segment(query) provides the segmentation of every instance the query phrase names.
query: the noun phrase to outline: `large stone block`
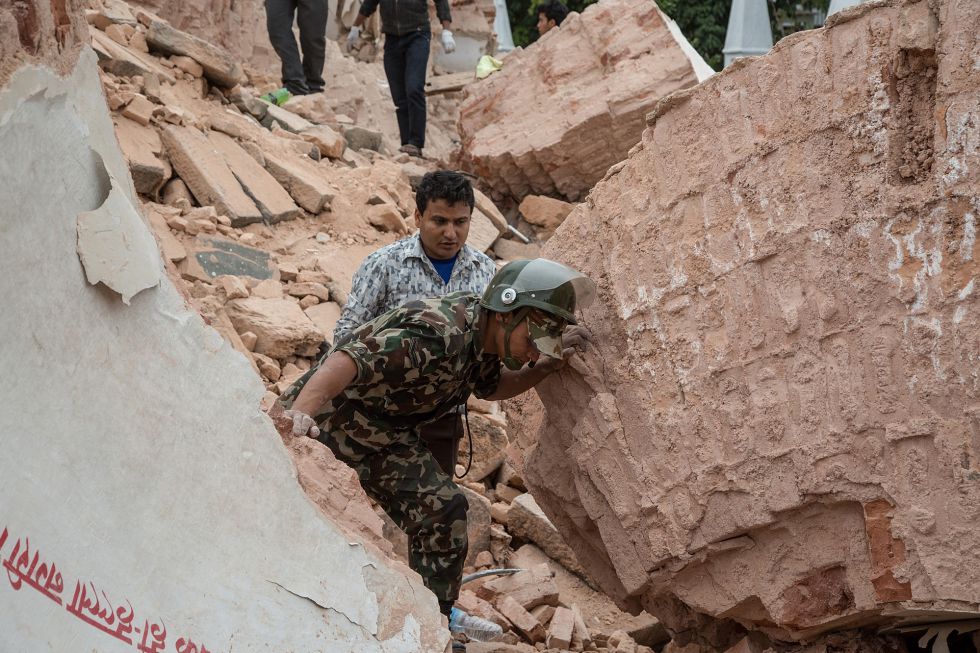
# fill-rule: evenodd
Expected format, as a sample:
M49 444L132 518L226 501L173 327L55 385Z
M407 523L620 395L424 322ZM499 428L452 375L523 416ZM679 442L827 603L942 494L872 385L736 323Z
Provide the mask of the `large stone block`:
M270 174L230 137L223 133L214 131L210 133L207 138L212 147L223 157L226 164L247 194L251 198L266 221L273 223L297 217L300 211L290 196L274 177ZM243 226L240 222L232 219L232 226Z
M514 499L507 514L507 525L510 533L522 539L535 543L552 558L558 561L569 570L584 577L586 573L577 560L574 553L565 542L559 532L539 506L531 494L525 493Z
M216 85L229 88L233 87L245 79L241 64L229 52L214 44L175 28L165 21L153 17L141 12L139 19L147 25L146 40L151 48L165 53L189 57L200 64L207 79Z
M254 351L275 358L282 358L299 353L306 355L314 353L324 337L296 302L285 299L251 297L230 301L225 309L239 333L252 332L258 337Z
M531 47L509 53L504 68L487 79L467 86L458 121L465 165L496 189L521 198L528 193L559 194L575 201L581 197L640 140L646 114L663 96L698 83L695 64L705 65L695 53L693 64L684 48L690 48L679 32L672 32L667 18L650 0L604 0L565 20L560 29L552 30Z
M202 206L213 205L221 213L228 216L235 225L242 225L263 221L262 213L255 203L244 190L222 155L202 132L192 127L169 125L161 131L162 141L173 166Z
M964 59L945 56L980 31L980 12L970 0L873 4L839 16L826 28L785 38L765 57L739 62L698 87L671 97L650 114L640 147L593 189L588 203L568 217L543 252L608 282L584 317L597 345L537 389L542 401L513 402L509 425L534 426L536 437L525 441L525 478L535 497L593 577L625 606L644 607L672 629L712 647L733 646L742 627L764 629L773 639L798 640L841 628L980 616L980 441L980 384L977 379L980 249L974 235L980 188L977 73Z

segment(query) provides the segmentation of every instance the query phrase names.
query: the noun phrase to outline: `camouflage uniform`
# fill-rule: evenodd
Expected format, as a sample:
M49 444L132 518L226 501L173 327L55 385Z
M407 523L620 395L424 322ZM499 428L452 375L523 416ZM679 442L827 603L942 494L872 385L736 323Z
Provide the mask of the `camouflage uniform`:
M349 341L335 348L348 354L356 364L357 376L347 389L313 415L321 430L320 440L357 472L364 489L410 537L410 563L447 611L457 597L467 546L466 522L467 500L448 474L444 473L418 434L418 425L437 420L474 394L482 398L494 392L500 380L500 358L484 352L478 322L482 311L478 294L455 293L439 299L415 300L380 316L356 329ZM281 398L288 409L319 364L297 381Z

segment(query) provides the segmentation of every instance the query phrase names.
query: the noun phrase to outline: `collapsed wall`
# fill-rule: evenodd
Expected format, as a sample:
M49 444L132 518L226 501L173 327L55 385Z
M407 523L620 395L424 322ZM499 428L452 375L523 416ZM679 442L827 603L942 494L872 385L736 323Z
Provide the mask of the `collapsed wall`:
M647 608L667 625L679 646L690 640L716 650L731 645L744 627L786 641L811 639L829 630L980 618L980 306L976 287L980 255L975 228L980 204L980 4L966 0L877 2L832 17L826 28L785 38L765 57L741 61L699 87L667 97L651 114L640 146L598 184L549 242L543 253L581 268L599 283L600 300L584 314L596 344L573 368L540 384L538 395L511 404L511 433L526 429L524 480L592 575L625 605Z
M28 1L0 9L0 160L0 254L3 292L0 406L0 556L7 580L0 589L0 648L4 650L194 651L257 650L444 651L448 640L434 596L424 589L418 576L357 537L357 513L371 514L367 498L344 485L326 506L344 506L349 522L324 520L304 494L281 438L258 406L264 389L247 362L189 308L166 275L153 236L137 210L138 200L113 131L79 4L70 0Z
M519 198L531 193L556 194L577 201L640 140L644 117L662 96L695 85L711 71L656 5L648 0L604 0L587 8L581 15L573 14L527 49L514 51L506 57L503 69L484 80L467 86L458 121L463 165L483 178L491 187Z

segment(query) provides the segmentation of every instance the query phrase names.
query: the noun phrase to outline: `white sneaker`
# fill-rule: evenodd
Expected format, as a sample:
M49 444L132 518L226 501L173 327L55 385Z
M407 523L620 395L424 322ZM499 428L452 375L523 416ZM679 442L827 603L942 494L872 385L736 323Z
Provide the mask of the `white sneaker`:
M450 632L460 632L466 635L469 639L477 641L491 641L503 633L502 628L497 624L479 617L471 615L454 607L451 611L449 623Z

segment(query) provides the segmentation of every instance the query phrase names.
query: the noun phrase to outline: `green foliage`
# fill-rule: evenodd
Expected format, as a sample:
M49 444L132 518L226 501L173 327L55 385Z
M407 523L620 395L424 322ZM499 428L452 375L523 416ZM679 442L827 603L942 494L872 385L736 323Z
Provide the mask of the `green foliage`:
M677 22L681 30L694 47L714 70L721 70L723 63L723 50L728 19L732 0L660 0L658 4L663 11ZM768 0L771 25L775 42L796 31L813 28L813 17L820 17L826 13L830 0ZM536 7L546 0L508 0L507 4L515 44L526 47L538 38L536 27L537 18ZM573 0L565 3L574 11L581 11L596 0Z
M675 20L682 32L693 46L713 69L720 70L723 62L722 54L730 9L731 0L661 0L658 5L668 15Z

